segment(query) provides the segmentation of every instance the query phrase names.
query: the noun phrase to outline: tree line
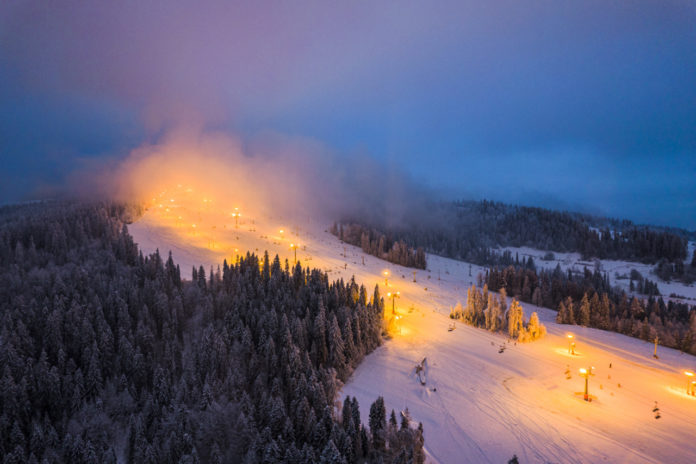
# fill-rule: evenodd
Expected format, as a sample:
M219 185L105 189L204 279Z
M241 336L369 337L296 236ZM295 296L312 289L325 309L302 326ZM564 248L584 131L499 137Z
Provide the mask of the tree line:
M341 240L352 245L361 247L364 252L395 264L407 267L422 269L426 269L426 259L424 250L420 247L416 248L409 247L403 240L393 240L390 235L386 235L374 229L365 227L357 223L339 224L335 222L330 229L330 233L336 236Z
M586 268L582 272L562 271L559 265L553 270L543 269L539 271L517 267L509 266L505 268L491 268L481 278L491 291L504 291L532 304L558 310L557 323L573 324L613 331L650 341L658 337L660 344L696 355L696 311L694 306L671 300L665 302L662 297L650 296L646 297L630 296L618 287L612 287L607 276L597 270L593 272Z
M395 241L402 241L412 249L423 248L429 252L482 265L510 265L496 248L509 246L514 247L527 247L558 252L579 252L583 258L617 259L653 263L664 259L668 262L679 262L686 259L688 238L694 239L693 234L683 230L650 226L638 226L627 220L617 220L542 208L511 205L483 200L479 201L432 202L427 208L408 210L400 221L390 222L383 218L362 219L353 217L339 221L339 225L358 225L359 234L350 236L350 243L362 246L361 233L364 229L372 232L371 237L385 236Z
M136 247L123 220L130 212L120 204L51 203L0 208L0 458L3 462L90 463L226 462L263 463L423 462L423 426L413 427L406 411L398 425L393 411L389 419L381 397L370 406L370 424L361 423L358 400L346 397L339 412L333 406L340 387L360 361L382 342L384 304L377 286L371 294L354 282L329 282L327 274L271 259L248 254L236 264L208 270L197 268L191 281L183 280L171 254L164 260L158 252L146 257Z

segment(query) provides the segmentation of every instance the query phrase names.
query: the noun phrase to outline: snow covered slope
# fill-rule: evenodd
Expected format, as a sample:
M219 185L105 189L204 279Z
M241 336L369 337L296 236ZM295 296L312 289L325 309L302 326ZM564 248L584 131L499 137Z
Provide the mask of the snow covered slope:
M369 404L379 395L384 396L388 409L409 410L414 421L424 422L428 459L441 463L478 462L505 462L516 453L521 462L696 463L696 397L685 395L687 380L683 370L696 368L696 357L659 347L660 360L653 359L651 344L614 333L554 324L554 311L523 305L527 316L535 309L549 332L545 339L525 345L506 342L506 337L459 324L450 332L449 307L466 298L466 290L481 268L435 256L428 256L429 271L414 271L381 261L339 241L324 230L324 225L308 219L292 222L278 218L256 217L246 212L236 228L232 212L217 212L215 208L193 208L173 197L169 204L155 205L128 229L144 252L171 250L184 275L190 275L191 266L203 264L206 270L247 251L277 253L292 264L295 250L302 265L321 268L333 279L354 277L370 290L378 283L384 296L385 269L388 273L388 291L401 293L394 303L399 317L394 337L365 359L343 389L343 395L357 396L366 422ZM595 366L589 385L593 402L582 401L584 379L578 375L578 368ZM413 368L426 357L425 386L420 382ZM576 336L576 356L569 355L566 334L571 329ZM658 420L652 412L656 401L662 418Z

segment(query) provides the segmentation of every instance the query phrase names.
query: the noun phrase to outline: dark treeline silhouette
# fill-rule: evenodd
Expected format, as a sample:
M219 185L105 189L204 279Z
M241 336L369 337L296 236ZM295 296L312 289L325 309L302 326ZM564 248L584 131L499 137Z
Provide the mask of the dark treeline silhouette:
M340 224L334 223L330 229L330 232L341 240L352 245L361 247L364 252L398 265L420 269L426 269L426 259L424 250L420 247L416 249L410 247L402 240L393 240L390 235L383 234L374 229L365 227L359 224L354 223Z
M632 297L617 287L612 287L607 276L597 270L593 272L586 268L580 273L569 271L565 272L558 266L553 270L544 269L537 271L528 268L509 266L505 268L490 268L483 279L491 291L505 290L507 294L536 305L558 310L557 322L598 328L613 331L651 341L657 336L660 344L696 355L696 308L687 304L669 300L666 304L661 297L650 296L646 298Z
M690 263L685 262L688 260L671 262L665 259L660 260L655 267L655 273L663 280L668 282L673 280L680 281L686 284L693 284L696 280L696 249L694 249Z
M246 463L423 462L423 427L412 428L406 411L398 425L393 411L389 419L381 397L371 405L369 427L361 423L357 399L346 398L339 413L333 410L339 387L363 357L381 344L383 302L376 287L371 297L353 281L330 283L326 274L274 260L248 255L234 265L208 271L196 269L192 281L184 281L171 257L163 261L158 252L145 258L138 250L121 219L129 213L123 206L54 203L0 208L0 456L2 462L139 463L241 462Z
M635 269L631 269L629 276L630 281L629 284L629 289L632 294L636 292L643 295L652 296L661 296L657 283L647 278L643 277L639 271ZM625 276L619 276L617 277L625 278Z
M494 248L510 246L518 247L523 246L559 252L578 252L586 259L592 258L632 260L651 263L664 259L671 263L686 259L688 232L677 229L637 226L629 221L621 221L576 213L560 212L542 208L510 205L485 201L434 202L424 211L420 210L409 213L396 225L385 220L372 219L368 221L352 218L344 219L340 224L357 226L377 237L384 236L396 241L402 241L411 249L421 247L432 253L484 265L510 265ZM362 247L362 237L358 234L350 237L349 242Z

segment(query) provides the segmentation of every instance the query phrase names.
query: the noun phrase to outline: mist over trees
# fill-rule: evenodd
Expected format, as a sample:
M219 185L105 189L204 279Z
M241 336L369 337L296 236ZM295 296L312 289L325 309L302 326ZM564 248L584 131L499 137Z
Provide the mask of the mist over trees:
M406 410L399 425L393 410L389 420L381 397L370 408L370 425L361 423L358 400L346 397L338 413L333 406L339 388L359 362L382 342L383 301L377 287L371 292L353 282L330 282L324 273L249 254L234 265L210 270L196 269L192 281L185 281L171 257L141 255L121 219L128 213L123 206L54 203L0 208L0 456L3 462L91 463L222 462L264 463L423 462L423 428L412 428Z
M428 252L483 265L511 265L495 248L508 246L519 247L524 246L558 252L578 252L586 259L594 258L630 260L651 263L664 259L670 262L683 261L686 257L688 232L677 229L637 226L626 220L621 221L576 213L561 212L540 208L511 205L483 200L479 201L433 202L426 207L415 208L397 222L376 218L370 214L369 219L345 218L338 224L350 225L356 230L371 231L374 237L384 235L395 241L402 241L413 250L421 246ZM351 235L347 241L358 246L362 246L361 236Z

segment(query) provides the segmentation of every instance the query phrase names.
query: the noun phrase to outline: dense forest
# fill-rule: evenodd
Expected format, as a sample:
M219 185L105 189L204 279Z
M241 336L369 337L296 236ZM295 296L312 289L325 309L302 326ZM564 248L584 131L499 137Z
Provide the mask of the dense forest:
M349 225L355 230L369 231L371 237L387 237L393 242L401 242L409 249L423 248L432 253L483 265L510 264L501 261L502 257L494 248L509 246L517 247L526 246L538 249L560 252L579 252L584 258L619 259L655 263L663 259L669 262L681 262L687 257L687 242L690 234L683 230L651 227L639 227L628 221L621 221L568 212L560 212L542 208L518 206L488 201L460 201L456 202L434 202L426 208L418 208L408 212L396 222L389 222L385 219L367 219L345 218L337 225ZM361 234L351 234L347 241L365 249ZM384 253L386 248L380 248L379 252Z
M597 270L593 272L586 268L582 273L563 272L558 265L554 270L543 269L539 271L529 268L509 266L504 268L491 268L482 279L491 291L501 291L536 305L558 310L557 322L598 328L618 332L652 342L657 335L660 344L696 355L696 308L687 304L670 300L666 303L661 297L650 296L646 298L630 297L618 287L612 287L607 276Z
M426 261L424 249L420 247L415 249L409 246L402 240L394 240L391 236L381 233L374 229L368 228L356 223L340 224L334 223L329 231L343 241L352 245L361 247L362 251L379 258L402 266L420 269L426 269Z
M339 387L363 357L382 343L383 303L377 287L371 295L355 282L330 282L324 273L248 254L236 264L208 271L196 268L193 281L183 281L177 264L158 255L142 256L121 220L128 214L123 205L52 203L0 208L0 457L3 462L138 463L255 462L272 463L424 462L422 426L413 428L407 412L388 414L380 397L370 407L369 424L361 423L358 400L347 397L337 410L335 402Z

